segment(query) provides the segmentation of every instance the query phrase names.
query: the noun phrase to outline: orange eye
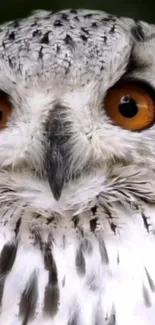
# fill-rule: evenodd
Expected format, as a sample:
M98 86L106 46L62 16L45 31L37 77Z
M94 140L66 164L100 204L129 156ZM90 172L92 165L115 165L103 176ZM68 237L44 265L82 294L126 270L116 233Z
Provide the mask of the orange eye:
M140 84L132 82L123 82L125 83L120 83L115 86L109 90L106 96L104 103L104 107L107 114L116 125L120 125L122 128L134 131L139 131L144 129L152 125L155 121L155 102L149 91L145 87Z
M9 101L8 96L5 92L1 91L0 92L0 130L5 128L8 121L10 114L11 116L12 107L11 103Z

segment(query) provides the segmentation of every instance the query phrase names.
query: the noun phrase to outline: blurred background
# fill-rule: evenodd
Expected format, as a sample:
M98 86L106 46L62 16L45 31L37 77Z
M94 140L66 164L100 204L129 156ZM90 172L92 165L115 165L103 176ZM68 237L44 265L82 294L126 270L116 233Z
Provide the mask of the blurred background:
M83 8L104 10L118 15L129 16L134 18L138 20L145 20L150 22L155 23L155 0L95 0L0 0L0 22L2 22L13 19L27 16L32 10L37 9L44 9L56 11L60 9L71 8Z

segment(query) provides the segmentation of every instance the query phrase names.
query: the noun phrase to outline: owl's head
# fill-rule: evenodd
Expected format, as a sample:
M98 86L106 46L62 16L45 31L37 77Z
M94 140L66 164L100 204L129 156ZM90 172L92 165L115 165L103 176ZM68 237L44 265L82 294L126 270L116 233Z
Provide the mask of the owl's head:
M130 19L119 19L113 16L100 12L81 10L69 10L53 14L46 12L37 12L32 16L26 19L5 24L0 27L0 172L20 171L22 175L26 170L40 179L48 180L55 198L59 199L64 185L71 179L77 178L83 173L92 173L99 169L102 171L119 165L123 166L134 165L137 169L141 166L149 169L154 169L155 159L155 63L154 55L155 47L155 27L141 22L137 23Z

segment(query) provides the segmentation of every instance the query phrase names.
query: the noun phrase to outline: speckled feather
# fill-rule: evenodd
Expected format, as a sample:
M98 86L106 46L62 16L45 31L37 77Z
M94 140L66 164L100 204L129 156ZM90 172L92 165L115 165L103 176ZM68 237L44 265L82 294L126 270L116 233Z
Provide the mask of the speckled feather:
M131 78L147 82L154 90L155 84L155 26L142 22L136 22L132 19L115 17L102 12L83 10L66 10L55 14L39 11L25 19L7 23L0 27L0 89L8 94L14 108L6 128L0 134L0 324L7 325L149 325L155 325L155 265L154 260L155 240L155 125L142 132L131 132L114 125L106 115L104 108L104 98L108 89L119 80Z
M95 70L97 80L105 66L105 58L103 58L103 45L104 47L104 57L108 56L109 49L109 43L115 43L111 45L118 47L118 56L120 51L119 46L123 46L128 56L128 43L125 38L125 34L129 32L122 20L102 12L83 10L85 11L76 11L64 11L56 14L45 12L38 12L28 19L20 20L3 25L0 30L0 46L1 52L0 56L7 61L9 66L15 71L22 74L26 78L34 77L34 73L37 69L37 77L45 78L49 78L53 80L58 79L58 82L65 80L70 83L79 82L81 87L82 77L87 73L88 82ZM42 76L43 68L47 75ZM94 43L94 36L96 41ZM96 59L98 63L96 66Z

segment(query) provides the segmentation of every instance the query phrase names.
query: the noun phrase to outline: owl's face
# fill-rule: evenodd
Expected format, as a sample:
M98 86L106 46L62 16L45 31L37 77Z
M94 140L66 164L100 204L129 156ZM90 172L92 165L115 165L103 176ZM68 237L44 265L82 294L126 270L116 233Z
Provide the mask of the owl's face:
M31 17L24 20L8 23L0 27L0 107L1 111L0 152L0 165L1 173L22 173L20 187L23 182L22 178L25 173L27 181L34 177L39 181L48 180L55 198L59 200L64 184L68 183L69 179L78 178L81 173L92 173L98 170L102 171L119 165L123 166L134 165L137 170L139 165L144 166L146 170L154 169L155 161L155 135L154 114L155 62L154 56L155 46L155 27L128 19L119 19L101 12L81 11L72 10L53 14L46 12L36 13Z

